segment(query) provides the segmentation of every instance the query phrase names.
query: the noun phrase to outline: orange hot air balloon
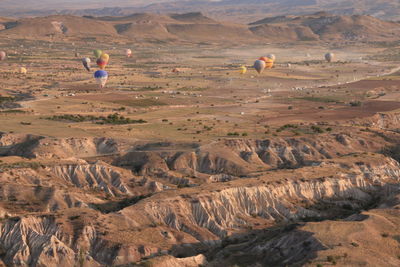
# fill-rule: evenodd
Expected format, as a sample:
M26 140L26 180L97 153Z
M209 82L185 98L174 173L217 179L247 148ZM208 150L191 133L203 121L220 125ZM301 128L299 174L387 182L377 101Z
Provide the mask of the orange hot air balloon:
M259 60L261 60L265 62L266 63L265 66L266 69L270 69L272 68L274 64L274 60L270 58L266 57L260 57Z
M267 69L271 69L274 65L274 61L271 59L267 59L269 60L265 61L266 63L266 67Z

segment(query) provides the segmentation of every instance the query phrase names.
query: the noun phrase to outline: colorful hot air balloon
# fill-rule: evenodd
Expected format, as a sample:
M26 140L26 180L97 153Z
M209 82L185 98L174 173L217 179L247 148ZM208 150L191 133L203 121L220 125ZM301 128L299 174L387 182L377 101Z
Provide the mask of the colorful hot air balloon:
M100 58L98 59L97 59L96 63L100 69L104 70L107 64L107 62Z
M241 66L239 71L241 75L242 74L243 75L244 74L248 71L247 70L246 66Z
M5 60L7 56L5 52L4 51L0 51L0 61L1 61Z
M96 59L100 58L100 57L103 53L101 50L97 49L93 51L93 53Z
M84 66L87 71L91 71L90 70L91 61L90 58L83 58L82 61L83 66Z
M274 63L275 62L271 59L267 57L260 57L259 60L261 60L265 62L266 63L265 68L270 69L273 67Z
M109 60L110 56L108 54L104 53L99 57L107 63L109 62Z
M266 65L265 61L261 60L256 60L254 64L254 67L259 74L261 74L264 70L266 66Z
M94 73L94 77L101 88L105 87L106 84L108 79L108 73L104 70L99 70Z
M126 49L125 53L126 57L131 57L132 53L131 49Z
M334 60L335 56L333 53L326 53L325 56L325 60L330 63L331 62Z

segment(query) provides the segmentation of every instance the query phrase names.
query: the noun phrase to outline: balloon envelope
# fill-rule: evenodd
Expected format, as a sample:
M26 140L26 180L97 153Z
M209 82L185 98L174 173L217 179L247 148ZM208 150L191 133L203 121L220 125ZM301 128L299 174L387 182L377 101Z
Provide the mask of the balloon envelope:
M7 57L5 52L4 51L0 51L0 61L7 59L5 58Z
M24 74L28 73L27 72L27 69L25 67L21 67L19 71L19 73Z
M103 70L99 70L94 73L94 77L97 78L108 77L108 75L107 71Z
M103 70L99 70L94 73L94 77L99 85L101 86L99 87L104 87L106 85L108 78L108 73L105 71Z
M265 56L273 61L275 61L276 60L276 56L273 54L267 54L269 55Z
M247 72L247 68L245 66L241 66L240 68L240 72L239 70L240 74L245 74Z
M99 57L107 63L109 62L109 60L110 56L108 54L104 53Z
M91 71L90 70L91 61L90 58L83 58L82 61L83 66L84 66L87 71Z
M271 69L273 67L274 63L275 62L271 59L267 57L260 57L259 60L263 61L267 64L265 64L265 68Z
M325 54L325 60L328 62L332 62L334 59L335 55L332 53L329 53Z
M99 68L103 70L106 66L107 64L107 62L100 58L98 59L97 59L96 63L99 67Z
M266 66L266 65L265 61L261 60L256 60L254 64L254 67L259 74L261 74L265 68Z
M103 52L101 50L97 49L93 51L93 53L97 60L97 58L101 58L99 57L101 56Z

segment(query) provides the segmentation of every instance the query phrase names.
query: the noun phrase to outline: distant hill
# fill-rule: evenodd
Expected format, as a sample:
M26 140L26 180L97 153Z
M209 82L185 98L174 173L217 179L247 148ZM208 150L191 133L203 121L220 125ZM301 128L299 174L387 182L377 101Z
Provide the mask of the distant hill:
M210 1L194 1L174 1L163 3L152 4L143 8L143 11L167 13L174 12L187 12L200 11L212 17L237 22L247 22L254 21L254 18L261 18L267 16L271 17L275 16L292 14L293 15L301 15L313 13L323 10L334 14L343 15L370 15L382 19L395 21L400 20L400 1L396 0L232 0Z
M268 16L270 17L284 15L301 15L313 13L323 10L338 15L370 15L381 19L388 20L400 21L400 1L396 0L222 0L218 1L214 0L112 0L87 0L83 1L79 0L44 0L40 1L34 0L0 0L0 16L45 16L53 14L66 15L65 14L83 16L83 15L102 16L121 16L133 13L145 12L150 13L178 13L201 12L212 18L220 20L228 20L235 23L247 23Z
M125 16L104 16L100 17L88 16L82 17L67 15L56 15L44 17L14 19L0 19L0 36L16 36L20 38L42 38L58 36L64 38L75 37L83 38L88 37L95 37L130 40L145 42L151 41L205 43L233 43L237 44L263 41L277 43L286 42L309 41L339 42L344 40L349 41L395 41L400 39L400 23L384 21L371 16L355 15L350 16L329 14L325 12L320 12L309 15L268 17L248 24L220 22L198 12L192 13L163 15L148 13L137 13Z
M400 24L396 22L391 22L383 21L371 16L354 15L350 16L336 15L332 15L325 12L319 12L311 15L295 16L282 16L266 18L249 24L251 31L258 35L276 36L281 40L293 41L298 40L316 40L333 41L338 40L361 41L391 41L399 39L400 29Z
M26 18L14 21L3 23L6 29L0 32L0 34L15 35L28 38L44 37L54 35L76 36L97 35L101 35L112 36L117 34L116 30L111 24L100 21L95 21L81 17L71 16L64 16L52 15L54 16L31 18Z
M207 17L200 13L176 14L170 16L146 13L138 13L126 16L118 17L105 16L103 17L94 17L88 16L82 17L66 15L56 15L44 17L28 18L0 23L5 28L0 31L0 35L14 36L26 38L43 38L51 36L68 37L106 37L118 38L140 41L187 41L196 43L205 42L254 42L261 38L254 35L247 25L227 23L221 23Z

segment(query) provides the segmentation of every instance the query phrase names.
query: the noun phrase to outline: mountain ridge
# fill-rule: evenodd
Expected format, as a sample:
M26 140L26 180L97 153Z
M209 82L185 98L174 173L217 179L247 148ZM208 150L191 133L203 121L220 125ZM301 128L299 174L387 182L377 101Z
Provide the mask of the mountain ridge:
M0 20L0 35L10 35L37 38L45 38L49 36L69 37L96 36L142 41L156 40L166 42L180 41L195 43L207 42L218 43L250 43L264 41L276 43L300 41L327 41L338 42L343 40L350 41L396 41L400 33L400 23L381 20L371 16L357 15L348 16L331 14L324 12L320 12L308 15L268 17L248 24L221 22L208 17L199 12L165 15L150 13L137 13L119 17L111 16L94 17L90 16L81 17L70 15L53 15L44 17L24 18L16 20L8 19Z
M380 0L376 1L366 0L337 1L323 0L309 0L305 1L297 0L293 1L257 0L246 1L238 0L225 0L219 1L193 0L167 1L169 0L149 1L137 1L133 3L123 0L110 2L103 1L91 1L85 4L79 3L78 8L74 0L69 4L64 4L56 5L43 1L41 5L34 5L28 2L21 9L21 4L16 5L11 1L3 1L0 5L1 8L0 15L7 16L44 16L52 14L88 15L105 16L120 16L138 12L165 13L175 13L202 12L213 18L226 19L233 21L248 22L266 15L271 16L294 14L298 15L315 12L323 10L340 15L371 15L375 17L387 20L400 20L400 2L388 0Z

